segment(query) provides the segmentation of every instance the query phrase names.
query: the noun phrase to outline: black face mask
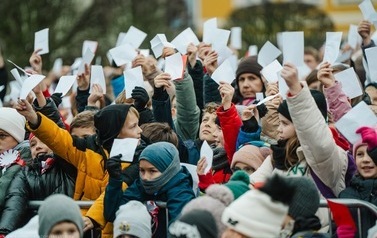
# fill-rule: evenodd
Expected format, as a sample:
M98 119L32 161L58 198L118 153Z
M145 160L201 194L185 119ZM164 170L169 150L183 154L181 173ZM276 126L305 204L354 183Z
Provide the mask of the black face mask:
M41 168L42 166L42 162L45 161L50 158L54 158L53 154L43 154L41 155L36 157L33 161L33 167L36 168Z

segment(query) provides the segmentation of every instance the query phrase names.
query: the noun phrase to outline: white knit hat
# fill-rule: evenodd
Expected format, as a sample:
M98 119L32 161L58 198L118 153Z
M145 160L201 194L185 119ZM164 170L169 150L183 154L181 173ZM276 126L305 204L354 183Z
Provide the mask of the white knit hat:
M288 206L276 201L272 201L271 197L265 193L258 190L253 190L247 192L232 203L225 209L222 215L222 222L234 230L249 237L278 237L283 222L288 212Z
M120 206L118 211L117 211L115 220L113 224L113 234L114 238L115 238L121 235L131 235L135 236L139 238L152 238L151 218L150 214L149 214L145 205L138 201L129 201L127 204Z
M13 138L19 142L23 142L25 135L25 125L26 119L15 110L16 109L3 107L4 108L0 108L0 129L10 134Z

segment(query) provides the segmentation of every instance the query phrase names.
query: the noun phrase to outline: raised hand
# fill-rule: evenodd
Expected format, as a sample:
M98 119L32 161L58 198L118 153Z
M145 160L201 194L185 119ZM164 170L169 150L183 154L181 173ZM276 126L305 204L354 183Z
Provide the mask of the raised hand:
M191 67L193 68L194 67L196 63L196 59L198 51L198 47L197 47L192 43L190 43L187 48L187 50L188 62L189 62Z
M106 164L106 168L109 174L110 178L116 179L117 180L121 180L122 171L121 166L121 160L122 154L121 154L114 156L107 159Z
M91 106L100 108L101 104L100 100L101 101L104 97L103 94L103 90L101 86L98 84L93 84L91 92L88 98L88 106Z
M218 54L214 51L210 51L206 57L204 59L204 65L209 75L213 75L211 74L217 69L218 65L217 60L218 62Z
M291 63L287 63L285 64L284 64L281 74L282 78L284 79L286 83L289 88L289 92L293 95L295 95L299 93L301 91L302 87L299 81L298 75L298 71L296 67L292 64Z
M37 49L37 50L33 52L29 59L30 66L34 69L32 70L36 71L38 74L42 74L42 58L38 53L43 50L41 49Z
M330 63L326 62L325 62L321 64L319 69L317 73L317 77L320 82L327 88L328 88L334 85L335 84L335 80L334 76L332 72L333 70L331 67Z
M176 53L175 49L170 47L164 47L163 49L162 56L160 57L165 58L172 55Z
M15 104L15 108L18 112L19 113L26 118L27 122L28 120L31 125L37 125L38 123L38 117L32 106L27 100L23 99L19 99L16 105Z
M84 73L81 74L77 76L77 81L78 89L81 90L87 90L89 88L90 82L90 68L88 64L85 64L85 69Z
M220 93L222 99L222 103L224 110L228 110L231 106L233 96L235 91L233 87L229 84L221 81L218 89Z
M243 109L242 114L241 112L241 117L242 121L246 121L252 118L253 117L255 117L256 120L259 121L259 112L258 112L256 104L252 104Z
M355 131L357 132L355 133L361 134L362 140L362 142L367 144L368 146L368 150L371 150L377 147L377 134L375 129L374 128L363 126L365 127L361 127Z
M358 29L357 29L359 34L362 38L363 42L363 45L369 45L371 42L371 23L365 19L358 24Z
M205 175L204 171L208 164L207 165L206 159L207 158L203 157L198 161L197 168L197 170L196 171L198 175Z
M163 87L164 89L172 87L171 86L171 78L170 74L166 73L162 73L160 74L154 78L154 86L155 88L159 88Z
M134 104L135 108L139 111L142 111L146 106L149 100L150 99L148 94L146 90L142 87L136 86L133 90L131 95L134 100Z

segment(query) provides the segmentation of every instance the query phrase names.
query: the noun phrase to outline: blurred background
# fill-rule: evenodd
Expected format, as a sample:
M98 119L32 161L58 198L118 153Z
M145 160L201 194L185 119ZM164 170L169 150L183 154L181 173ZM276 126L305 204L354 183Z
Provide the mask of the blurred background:
M243 49L241 55L246 51L249 45L256 45L260 48L268 39L276 45L276 33L283 31L305 31L305 45L318 48L324 43L326 31L343 31L345 38L350 24L358 24L363 18L358 6L362 0L216 0L51 0L1 0L0 11L1 18L0 25L0 44L2 53L5 59L10 59L20 65L27 65L34 46L34 32L49 27L49 35L50 53L43 56L45 68L51 67L55 59L59 57L63 58L65 64L71 65L75 58L81 56L82 44L84 40L93 40L98 41L97 62L101 60L103 65L108 65L106 54L109 49L114 47L119 33L124 32L132 25L149 34L140 48L150 48L150 40L158 33L165 33L169 41L187 27L191 27L201 40L202 23L213 16L218 18L219 27L228 29L234 26L242 26Z

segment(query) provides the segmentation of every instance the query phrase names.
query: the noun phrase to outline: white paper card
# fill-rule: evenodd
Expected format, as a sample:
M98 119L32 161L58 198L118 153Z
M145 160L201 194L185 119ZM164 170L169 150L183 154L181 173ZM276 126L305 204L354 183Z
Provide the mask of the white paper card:
M184 69L182 57L180 53L176 53L172 55L165 58L165 68L164 72L169 73L172 79L172 80L179 79L181 79L183 74L183 69Z
M2 84L0 87L0 92L2 92L5 88L4 84L3 86Z
M278 74L283 68L281 64L276 60L275 60L268 65L262 69L261 73L264 77L269 83L273 83L278 81Z
M284 63L285 63L289 62L293 64L297 67L302 66L304 63L304 34L301 30L301 32L283 32L282 34L283 46L283 55Z
M377 47L373 47L365 49L365 54L366 56L369 73L370 79L371 77L371 82L377 82Z
M62 65L63 67L63 62L62 58L56 58L53 65L53 69L52 69L54 73L56 76L60 76L61 75Z
M131 96L132 92L136 86L143 87L144 87L143 77L142 70L141 66L140 66L124 71L124 75L126 96L127 99L133 97Z
M301 81L305 81L306 77L312 72L312 69L305 63L304 62L301 66L297 67L299 80Z
M213 151L209 145L208 145L207 141L204 140L204 141L201 148L200 153L200 158L204 157L206 158L207 166L205 169L204 173L207 174L211 168L212 167L213 157Z
M83 57L85 53L88 48L92 53L94 53L95 55L98 46L98 42L96 41L85 40L83 43L82 54Z
M356 74L353 67L350 68L342 71L335 74L334 75L335 79L339 82L341 82L343 92L351 99L352 99L359 96L363 94L362 88L357 75Z
M213 73L211 77L214 81L220 85L220 81L223 81L227 83L231 84L232 82L235 78L235 73L232 67L231 63L229 59L226 59Z
M45 77L44 75L40 75L36 74L31 76L25 80L22 86L20 94L20 99L26 99L26 98L30 91L31 92L33 88L37 86Z
M232 27L231 30L231 37L230 44L232 48L237 49L242 49L242 28L240 27Z
M366 126L375 127L377 124L377 118L373 111L369 107L364 101L361 101L347 113L334 124L341 134L352 144L354 144L361 140L361 135L356 133L356 130L362 126Z
M150 50L148 49L141 49L140 48L139 53L145 57L149 57L150 53Z
M258 46L254 45L250 45L248 49L248 56L254 56L258 55Z
M92 92L92 88L94 84L99 84L101 87L103 91L103 94L106 94L106 82L104 73L103 68L101 65L92 65L91 68L90 86L89 94L90 93Z
M167 39L165 35L166 34L157 34L150 42L152 50L155 56L155 58L159 58L162 54L164 46L164 43L167 43Z
M112 157L120 154L122 155L121 160L122 161L128 162L132 162L135 152L137 146L139 142L139 139L130 138L127 138L123 139L114 139L114 140L111 151L110 152L110 157Z
M21 88L24 82L24 79L22 79L17 69L18 68L15 68L10 71L13 76L16 80L16 81L18 84L20 88Z
M217 52L222 48L227 47L228 42L230 34L230 31L228 30L221 29L217 29L216 28L214 37L215 36L212 40L212 49Z
M265 67L272 62L279 56L280 56L281 52L278 48L274 46L271 42L267 41L262 47L259 52L258 57L258 63L263 67Z
M18 99L21 91L21 86L17 83L19 82L14 81L10 81L9 83L10 87L10 92L9 96L10 100L14 101L12 102L17 102Z
M328 62L331 64L333 64L336 60L339 54L340 49L339 51L342 36L342 32L326 32L326 37L325 50L324 55L323 62Z
M212 18L204 22L203 27L203 37L202 41L209 44L212 43L212 39L217 28L217 18Z
M85 72L85 65L86 63L89 67L95 55L94 54L91 50L87 49L85 53L78 69L77 75L79 75Z
M372 0L364 0L363 2L358 5L363 15L364 20L371 20L372 15L375 13L375 10L373 5L371 1Z
M256 94L256 100L259 101L263 100L264 98L264 94L259 92L257 93Z
M221 65L226 59L230 58L233 54L232 50L228 47L227 46L223 46L223 47L218 48L214 51L216 51L218 55L218 65Z
M62 93L62 97L66 95L69 90L70 90L76 79L76 76L72 75L68 76L63 76L60 78L58 83L55 89L55 92L53 93Z
M358 26L356 25L350 24L350 26L348 34L348 43L352 49L356 49L360 41L361 43L361 37L358 33L358 29L357 31Z
M117 39L116 46L116 47L121 45L126 34L125 32L120 32Z
M147 35L146 33L137 28L133 26L132 25L124 36L121 44L127 44L131 45L134 49L138 49L142 43L145 39Z
M137 52L136 51L131 45L127 44L123 44L119 46L111 49L110 48L110 53L117 66L121 66L126 64L130 62L137 56Z
M34 50L35 51L38 49L43 49L37 54L41 55L49 53L49 42L48 38L49 28L46 28L35 33Z
M258 106L267 102L273 99L277 96L279 95L279 93L277 94L268 96L256 104L256 106Z
M181 54L186 54L187 52L187 48L190 43L192 43L196 46L200 43L197 37L190 27L183 31L172 40L171 42Z
M279 94L281 95L283 99L286 99L287 94L289 90L289 88L286 83L284 79L281 77L280 72L278 74L277 72L279 80L278 81Z
M31 74L26 72L24 69L17 65L15 63L8 59L7 61L14 65L15 67L21 71L26 75L30 76Z

